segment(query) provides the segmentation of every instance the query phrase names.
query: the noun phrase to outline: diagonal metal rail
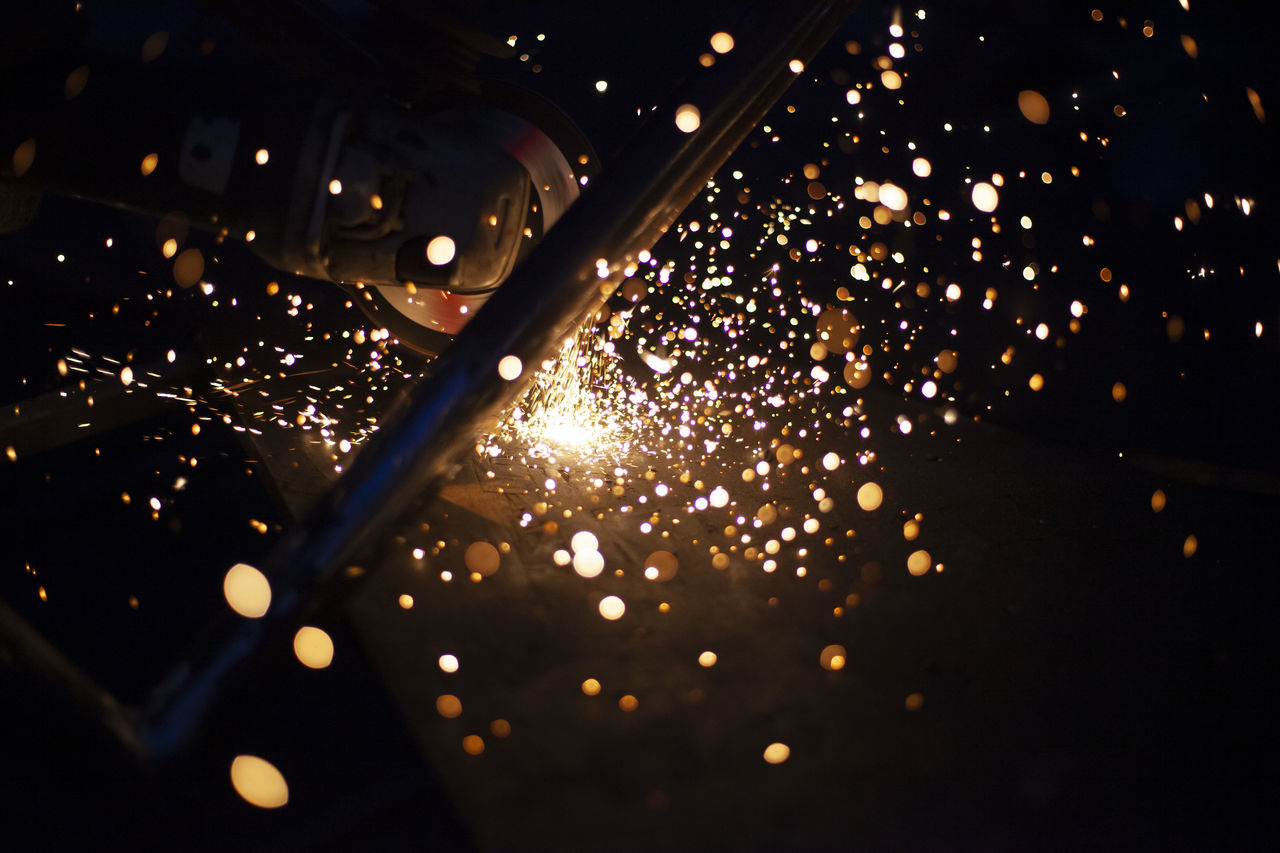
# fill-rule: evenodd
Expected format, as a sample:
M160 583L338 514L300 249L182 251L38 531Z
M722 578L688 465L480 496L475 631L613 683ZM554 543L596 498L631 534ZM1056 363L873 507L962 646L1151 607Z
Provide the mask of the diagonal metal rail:
M264 567L274 593L267 615L255 620L228 615L212 629L197 654L177 668L145 708L139 722L147 750L156 757L169 756L190 740L222 695L248 680L261 662L260 650L290 635L306 606L342 571L357 562L368 543L445 475L495 416L521 392L543 359L555 355L563 338L605 300L639 252L652 246L798 75L793 60L808 64L850 13L857 0L812 0L791 4L759 4L734 32L735 48L708 69L701 69L669 102L657 108L622 155L573 206L528 259L492 297L433 366L431 375L401 398L350 468L301 525L283 538ZM696 105L702 118L695 132L682 133L673 121L678 105ZM499 377L498 362L506 356L517 356L524 368L513 382Z

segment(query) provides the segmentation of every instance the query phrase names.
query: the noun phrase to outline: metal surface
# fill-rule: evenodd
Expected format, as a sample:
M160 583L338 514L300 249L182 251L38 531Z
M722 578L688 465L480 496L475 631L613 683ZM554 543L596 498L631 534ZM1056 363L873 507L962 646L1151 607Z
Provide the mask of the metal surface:
M495 294L433 368L433 374L400 403L343 478L298 529L284 539L265 568L274 590L271 608L262 619L246 620L228 615L199 654L177 670L153 700L144 717L144 737L155 755L170 754L191 738L220 694L251 671L255 655L265 642L289 631L315 590L356 561L362 547L411 500L452 467L459 450L470 444L483 425L524 387L522 381L504 382L497 373L498 361L511 354L522 360L524 380L588 311L608 294L627 264L658 238L796 76L790 60L810 61L854 6L847 0L822 0L801 6L783 9L760 7L754 19L744 23L734 52L695 78L673 101L658 107L619 161L581 198L523 266ZM703 115L698 131L684 135L674 124L675 107L683 103L697 104ZM597 277L598 259L605 259L610 278Z

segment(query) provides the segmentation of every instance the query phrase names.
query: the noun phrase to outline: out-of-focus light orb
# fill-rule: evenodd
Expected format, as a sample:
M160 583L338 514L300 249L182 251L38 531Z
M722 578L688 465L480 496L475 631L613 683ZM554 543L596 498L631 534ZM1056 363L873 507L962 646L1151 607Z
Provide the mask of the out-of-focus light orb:
M1046 98L1038 92L1033 90L1022 90L1018 95L1018 107L1024 118L1033 123L1043 125L1049 121L1050 113L1050 107Z
M788 69L794 74L798 74L803 72L805 66L802 60L797 58L789 60Z
M258 165L266 165L269 161L270 156L268 149L263 148L257 150L254 157L255 161Z
M341 194L343 187L341 181L337 179L334 179L329 182L328 189L330 193L335 196Z
M818 316L816 330L820 341L830 353L842 354L852 349L857 343L860 337L861 327L856 318L847 308L830 308Z
M269 809L279 808L288 802L288 785L283 775L274 765L262 758L251 755L239 755L233 761L230 768L230 776L233 787L238 795L250 804L260 808Z
M516 355L506 355L498 362L498 372L501 378L507 381L512 381L519 377L523 369L522 361Z
M463 750L468 754L473 756L483 754L485 747L483 739L477 735L472 734L464 737L462 743Z
M1127 396L1127 386L1122 382L1117 382L1113 384L1111 391L1113 400L1118 403L1123 402Z
M698 658L699 665L705 668L709 668L715 665L718 659L717 653L708 650L701 653Z
M140 171L143 176L147 176L154 172L158 165L158 154L152 153L145 156L140 165Z
M725 54L731 51L734 47L734 39L729 33L721 31L714 34L710 40L710 44L713 50L719 54Z
M127 365L122 368L120 375L121 384L127 387L132 384L134 380L134 376L132 368Z
M603 555L598 550L582 550L573 555L572 562L575 573L584 578L594 578L600 575L604 568L605 562Z
M891 183L884 183L879 186L879 203L894 211L901 211L907 208L909 201L907 193L901 188Z
M599 603L598 608L602 617L611 621L615 621L621 618L625 612L625 604L621 598L617 596L611 595L603 598Z
M779 742L775 742L768 745L763 752L763 757L766 763L774 765L780 764L786 761L790 755L790 748L786 744Z
M858 503L861 509L870 512L876 510L881 506L883 499L883 492L881 487L875 482L866 482L858 490L856 497Z
M700 125L700 112L698 108L691 104L683 104L677 108L675 115L675 123L678 129L685 133L692 133L697 130Z
M462 712L462 704L456 695L449 694L441 694L436 701L436 707L439 714L444 717L452 719L458 717Z
M918 177L924 178L931 175L932 167L930 161L923 157L917 157L912 162L912 169L914 174Z
M1167 504L1167 498L1165 493L1162 489L1157 489L1152 494L1150 503L1153 512L1159 513L1164 509Z
M730 497L728 492L721 486L716 486L709 495L709 501L711 506L718 508L726 507L729 502Z
M582 682L581 687L582 692L588 696L595 696L599 694L602 688L600 682L594 678L588 678Z
M597 92L602 93L606 92L608 87L607 81L603 80L599 80L595 82L595 88Z
M995 212L999 202L998 192L992 184L985 182L977 182L971 192L971 198L974 205L977 209L985 213Z
M1034 373L1027 382L1031 390L1036 391L1042 390L1045 383L1044 377L1039 373Z
M312 669L323 669L328 667L332 662L334 654L334 644L329 634L320 628L311 626L302 626L294 636L293 646L296 657L305 666Z
M678 571L678 559L672 552L664 550L658 550L651 553L644 562L644 575L648 581L666 582L675 577Z
M853 105L860 103L861 99L861 95L859 91L855 89L849 89L846 93L846 100L848 104Z
M928 573L930 569L932 561L931 556L927 550L917 550L908 556L907 563L907 567L910 574L914 576L922 576Z
M456 252L456 245L452 238L446 235L438 235L430 240L426 249L426 256L429 263L438 266L446 265L454 259Z
M1049 334L1049 327L1044 323L1039 323L1035 329L1035 336L1040 340L1046 340Z
M572 561L572 556L569 551L562 549L557 549L553 555L553 561L558 566L568 566Z
M881 72L881 83L884 88L891 90L896 90L902 87L902 78L900 74L894 70L888 69Z
M1192 534L1187 536L1183 544L1183 554L1185 558L1190 558L1196 553L1198 546L1198 541L1196 536Z
M472 543L465 552L464 559L467 569L471 572L478 573L482 576L489 576L497 572L500 564L500 556L497 548L487 541L478 541Z
M847 659L847 652L844 646L837 644L832 644L823 648L820 654L820 665L825 669L832 671L837 671L843 668Z
M571 541L572 552L577 553L583 551L594 551L598 550L599 544L598 539L594 534L589 531L579 531L572 536Z
M247 618L260 618L268 611L272 596L270 584L265 575L257 569L245 563L237 563L230 568L224 577L223 590L226 601L236 613Z
M822 458L822 464L825 469L829 471L834 471L839 467L841 460L838 453L832 451L825 454Z
M438 665L441 671L449 674L456 673L460 666L460 661L456 655L449 653L439 655L438 661Z

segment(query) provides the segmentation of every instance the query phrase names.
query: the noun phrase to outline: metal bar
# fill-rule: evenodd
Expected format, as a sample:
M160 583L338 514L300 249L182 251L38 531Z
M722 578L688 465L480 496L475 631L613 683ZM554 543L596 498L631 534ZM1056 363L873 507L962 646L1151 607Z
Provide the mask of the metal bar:
M271 581L274 595L268 614L254 621L227 616L198 656L177 670L145 711L144 737L156 756L170 754L191 738L219 696L252 671L256 655L267 643L286 637L305 602L329 580L355 562L362 547L453 466L459 454L523 388L543 359L555 354L564 335L611 293L627 264L656 241L795 78L791 60L808 63L848 15L856 0L812 0L803 4L760 4L751 22L735 32L736 48L709 69L700 70L678 96L656 110L618 161L574 205L528 259L492 297L433 366L432 375L403 397L348 471L300 526L281 541L264 570ZM674 126L675 107L683 103L695 104L701 112L701 127L687 135ZM498 361L513 354L524 367L517 381L504 381L498 374ZM598 277L598 260L606 260L610 278Z

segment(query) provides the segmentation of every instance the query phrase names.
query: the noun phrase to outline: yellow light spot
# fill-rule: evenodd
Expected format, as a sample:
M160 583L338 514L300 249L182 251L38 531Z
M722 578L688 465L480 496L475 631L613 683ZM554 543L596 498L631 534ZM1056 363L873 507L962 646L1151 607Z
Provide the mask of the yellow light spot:
M780 764L786 761L790 755L790 749L786 744L779 742L775 742L768 745L763 752L763 757L766 763L774 765Z
M441 694L436 701L436 709L441 716L452 719L458 717L462 712L462 703L455 695L449 694Z
M269 150L262 148L256 151L254 156L255 162L259 165L266 165L269 161L270 157Z
M922 576L928 573L932 564L931 556L927 550L918 550L909 555L907 562L907 567L910 574L914 576Z
M167 259L171 258L177 253L178 243L176 239L172 238L167 238L162 245L162 256Z
M438 661L438 665L441 671L449 674L456 673L460 666L460 660L453 654L447 653L439 656Z
M507 355L500 360L498 366L498 372L501 378L507 381L513 381L521 375L523 368L522 362L517 356L511 355Z
M922 178L930 176L932 168L930 161L923 157L917 157L912 162L912 170L915 175Z
M800 74L804 69L804 64L802 60L797 58L789 60L788 69L794 74Z
M463 738L462 747L467 754L475 756L482 754L485 748L484 740L479 736L472 734Z
M625 694L619 699L618 704L619 708L625 712L632 712L638 708L638 699L634 696L630 694Z
M847 652L844 646L837 644L831 644L823 648L820 654L820 665L825 669L832 671L837 671L843 668L847 659Z
M1256 118L1260 122L1265 123L1266 118L1260 97L1256 91L1252 88L1246 87L1245 91Z
M230 778L236 793L249 803L260 808L277 808L285 805L288 801L288 787L284 776L274 765L262 758L251 755L239 755L233 760L230 770Z
M485 541L477 541L470 545L464 555L464 561L468 570L486 577L497 572L500 564L500 556L496 547Z
M1198 542L1195 535L1188 535L1184 541L1182 550L1184 557L1189 558L1197 552Z
M306 667L317 670L326 668L331 664L334 653L334 645L332 639L328 633L318 627L304 626L297 631L294 638L293 646L296 657Z
M190 288L199 282L203 275L205 264L202 252L197 248L192 247L183 251L174 259L173 272L176 283L183 288Z
M1189 35L1183 34L1181 37L1181 43L1184 50L1188 56L1194 59L1198 57L1198 47L1196 41Z
M456 252L456 247L453 239L445 235L440 235L433 238L427 245L426 254L427 259L432 265L441 266L447 264L454 259Z
M1040 373L1035 373L1029 379L1028 384L1031 390L1038 391L1044 387L1044 378Z
M597 679L589 678L582 682L581 687L582 692L588 696L595 696L599 694L602 688L600 683Z
M502 738L508 737L511 733L511 725L506 719L499 718L492 721L490 725L490 731L495 737Z
M1018 96L1018 107L1024 118L1033 123L1043 125L1048 122L1050 115L1050 107L1046 98L1039 92L1032 90L1022 90Z
M335 178L330 181L328 185L329 193L335 196L341 194L343 187L341 181Z
M985 182L977 182L971 192L971 198L975 207L982 212L991 213L997 208L999 200L998 192L992 184Z
M411 609L414 605L414 599L412 595L408 594L401 594L398 598L398 603L401 608L407 610Z
M610 621L615 621L621 618L625 612L625 604L622 599L617 596L610 595L603 598L599 603L598 608L601 616Z
M919 532L919 523L913 519L904 522L903 529L903 536L906 541L913 541L918 538Z
M647 580L662 582L670 581L678 572L678 561L675 555L669 551L662 550L652 552L645 561L644 574Z
M604 556L597 550L584 550L573 554L572 562L575 573L584 578L595 578L601 574L605 565Z
M140 167L141 175L146 176L152 174L158 165L158 156L155 152L145 156L141 162Z
M685 133L691 133L697 130L700 125L700 112L697 107L691 104L683 104L677 108L675 115L675 123L678 129Z
M1122 402L1127 398L1127 388L1123 382L1116 382L1112 387L1111 391L1113 399L1117 403Z
M725 54L729 52L733 49L735 43L733 38L729 33L721 31L714 34L710 40L710 44L713 50L719 54Z
M701 653L698 658L698 663L705 668L709 668L715 665L718 659L717 653L708 650Z
M901 211L907 208L909 201L907 194L903 189L891 183L885 183L880 185L878 193L879 203L893 211Z
M273 281L268 283L266 289L267 295L276 295L279 291L279 286L278 282Z
M598 93L603 93L607 90L608 86L607 81L603 80L598 80L595 84L595 88Z
M1150 502L1153 512L1159 513L1164 509L1167 503L1167 498L1163 490L1158 489L1153 492Z
M857 501L860 507L865 511L870 512L876 510L881 506L883 498L883 492L881 487L875 482L866 482L858 489L857 496Z
M237 563L230 568L224 577L223 589L225 599L234 611L247 618L259 618L267 612L271 602L272 593L269 581L264 574L257 569L245 563Z
M902 84L902 76L897 72L891 69L887 69L881 72L881 83L884 88L891 90L896 90L901 88Z

